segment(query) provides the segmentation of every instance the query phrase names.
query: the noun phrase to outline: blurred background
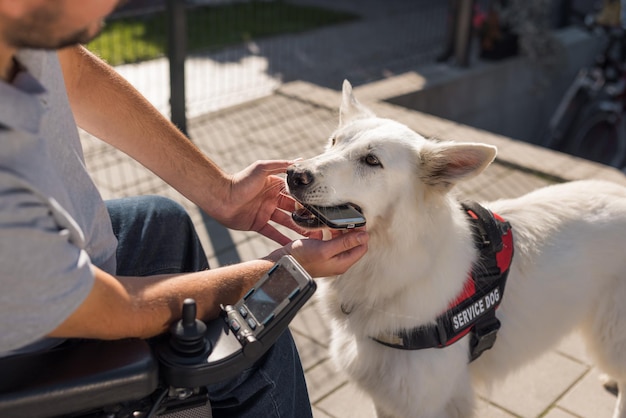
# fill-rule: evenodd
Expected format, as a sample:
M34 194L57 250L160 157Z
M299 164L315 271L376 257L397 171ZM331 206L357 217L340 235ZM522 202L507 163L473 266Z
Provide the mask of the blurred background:
M604 16L602 27L619 26L619 0L238 0L132 0L110 16L102 34L88 46L118 70L186 133L188 119L269 95L285 82L301 80L338 91L345 78L357 86L409 73L414 75L412 85L406 85L400 95L384 98L389 102L524 141L568 151L566 145L553 143L550 122L580 69L592 66L608 39L607 32L585 25L585 16ZM590 155L590 159L601 161L607 157ZM616 153L610 146L604 153Z

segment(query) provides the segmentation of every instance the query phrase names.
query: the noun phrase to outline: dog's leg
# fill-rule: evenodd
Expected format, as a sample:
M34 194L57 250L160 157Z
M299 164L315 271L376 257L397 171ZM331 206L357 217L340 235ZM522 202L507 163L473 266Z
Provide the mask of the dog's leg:
M618 396L613 418L626 418L626 359L626 352L624 348L626 344L626 305L623 301L626 297L626 281L616 278L608 282L607 291L590 312L588 317L581 324L582 335L586 342L589 354L594 360L599 369L607 373L607 376L600 376L604 384L611 381L617 382L617 388ZM609 385L606 390L611 390Z
M600 381L605 389L609 392L616 396L617 396L618 392L618 388L617 381L613 379L613 378L606 374L602 374L600 377Z
M375 406L376 416L378 418L395 418L394 416L389 414L377 405Z
M475 398L472 391L466 391L460 396L455 396L448 404L445 409L446 413L446 417L453 418L468 418L474 416L475 406Z
M626 418L626 398L625 394L626 390L626 381L618 382L618 395L616 407L614 411L613 418Z

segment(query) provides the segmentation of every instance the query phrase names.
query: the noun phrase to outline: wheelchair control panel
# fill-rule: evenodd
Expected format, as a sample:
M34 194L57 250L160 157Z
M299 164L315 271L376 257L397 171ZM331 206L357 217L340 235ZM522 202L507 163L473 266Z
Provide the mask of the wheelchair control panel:
M164 377L172 386L193 387L214 383L227 379L252 366L274 343L287 327L297 312L312 295L316 288L316 284L291 256L285 256L239 301L233 305L222 306L221 318L205 324L195 318L195 304L189 300L185 301L182 320L172 327L171 339L158 346L158 353Z

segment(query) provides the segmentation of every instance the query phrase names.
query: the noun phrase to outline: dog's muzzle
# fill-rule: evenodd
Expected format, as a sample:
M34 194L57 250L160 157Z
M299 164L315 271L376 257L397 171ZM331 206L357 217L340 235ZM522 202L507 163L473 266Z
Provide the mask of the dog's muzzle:
M287 175L287 184L290 194L296 199L301 198L305 189L313 183L314 179L313 173L309 170L293 165L287 169L286 173ZM298 202L296 206L296 210L292 213L292 219L299 225L306 228L315 228L322 227L324 224Z
M317 228L324 227L324 224L313 214L308 210L302 206L298 201L296 204L296 210L292 214L292 218L294 222L303 227L308 228Z
M311 185L314 181L314 177L313 173L309 170L301 168L296 165L291 167L287 169L287 184L291 194L297 194L297 191L301 190Z

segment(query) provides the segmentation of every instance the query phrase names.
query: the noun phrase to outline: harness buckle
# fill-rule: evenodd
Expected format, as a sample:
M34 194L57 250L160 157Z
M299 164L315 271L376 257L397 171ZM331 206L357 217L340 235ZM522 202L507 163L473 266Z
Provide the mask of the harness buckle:
M471 333L470 348L470 361L473 361L479 357L485 351L493 347L497 336L497 332L500 328L500 321L496 318L495 313L489 317L482 320L475 324Z

